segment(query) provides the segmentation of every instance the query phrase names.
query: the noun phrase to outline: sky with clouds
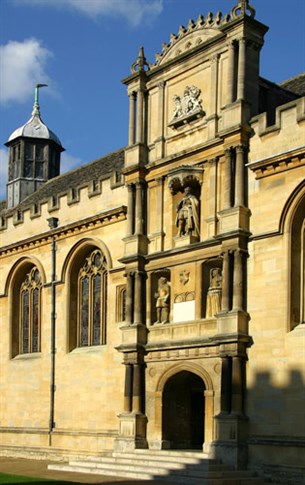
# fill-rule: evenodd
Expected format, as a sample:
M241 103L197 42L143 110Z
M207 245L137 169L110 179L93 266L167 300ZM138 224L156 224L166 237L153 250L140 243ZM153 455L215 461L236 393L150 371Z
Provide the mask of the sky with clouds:
M237 2L236 0L0 0L0 199L5 198L5 186L7 178L7 151L4 145L11 133L30 118L33 104L34 88L37 83L49 84L40 94L40 104L42 119L58 136L66 150L62 156L62 172L73 168L126 145L128 126L128 98L121 80L130 74L130 67L136 58L140 47L144 46L146 58L153 63L155 54L161 51L163 42L168 42L171 32L177 33L181 24L187 25L189 18L196 20L199 14L206 15L209 11L227 14ZM261 56L261 76L278 83L305 71L305 39L304 32L305 2L301 0L253 0L249 2L256 8L256 18L270 27Z

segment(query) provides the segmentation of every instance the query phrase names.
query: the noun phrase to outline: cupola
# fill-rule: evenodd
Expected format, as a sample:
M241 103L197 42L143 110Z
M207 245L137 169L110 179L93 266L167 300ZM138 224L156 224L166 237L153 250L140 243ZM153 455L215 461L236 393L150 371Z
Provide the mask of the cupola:
M45 84L37 84L35 88L35 93L34 104L31 118L23 125L15 130L10 136L5 145L9 148L8 174L7 193L7 207L11 208L16 206L29 195L38 190L40 186L50 179L60 174L60 154L64 149L59 139L43 122L40 115L39 100L39 89L46 86Z

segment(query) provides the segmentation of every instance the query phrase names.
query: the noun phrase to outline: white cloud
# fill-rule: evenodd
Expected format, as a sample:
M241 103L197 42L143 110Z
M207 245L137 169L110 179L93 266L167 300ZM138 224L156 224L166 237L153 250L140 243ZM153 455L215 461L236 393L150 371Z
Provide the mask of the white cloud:
M6 184L8 176L8 150L5 148L0 148L0 200L4 200L6 197Z
M37 39L33 38L22 42L10 41L6 44L0 46L0 73L1 79L0 102L5 103L13 101L22 102L26 100L29 96L33 96L33 86L38 83L44 83L49 84L50 80L45 70L47 62L52 55L50 51L41 45Z
M83 162L80 157L76 157L65 152L63 152L61 156L61 171L59 172L63 173L71 170L81 165Z
M132 26L137 26L142 22L149 23L161 13L163 8L163 0L59 0L15 0L15 4L21 3L24 4L26 3L35 6L50 6L60 8L71 8L94 18L98 16L121 16L127 20Z

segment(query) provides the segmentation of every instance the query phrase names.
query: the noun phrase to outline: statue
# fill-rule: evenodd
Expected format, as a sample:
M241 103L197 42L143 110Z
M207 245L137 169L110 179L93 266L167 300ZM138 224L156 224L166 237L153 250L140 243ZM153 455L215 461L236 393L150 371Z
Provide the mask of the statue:
M206 310L206 318L213 318L216 314L220 312L221 308L222 288L222 273L221 268L212 268L210 271L210 284L207 295Z
M199 238L199 202L196 196L192 192L191 187L187 186L185 189L185 195L182 199L177 206L176 227L178 227L178 231L177 236L179 237L187 235L193 235Z
M170 284L166 277L160 277L158 281L158 291L155 295L156 301L157 319L157 323L169 323L170 303Z

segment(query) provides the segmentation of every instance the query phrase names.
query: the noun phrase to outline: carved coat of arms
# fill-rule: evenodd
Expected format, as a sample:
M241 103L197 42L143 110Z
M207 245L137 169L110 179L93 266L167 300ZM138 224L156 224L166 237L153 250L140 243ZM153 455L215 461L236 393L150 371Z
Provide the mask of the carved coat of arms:
M175 95L173 98L175 104L173 116L173 120L181 117L190 115L195 112L198 112L202 110L202 101L199 97L201 92L201 90L195 86L186 86L182 97Z

